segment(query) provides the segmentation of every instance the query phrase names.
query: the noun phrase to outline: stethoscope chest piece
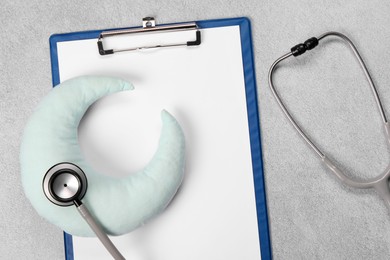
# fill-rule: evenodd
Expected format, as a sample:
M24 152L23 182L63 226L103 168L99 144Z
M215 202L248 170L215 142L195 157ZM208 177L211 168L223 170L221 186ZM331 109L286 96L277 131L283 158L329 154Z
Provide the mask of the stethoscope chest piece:
M53 203L60 206L69 206L74 205L74 200L81 200L84 196L86 192L87 188L87 179L83 171L77 166L73 164L69 163L59 163L50 168L45 175L43 181L43 190L46 197Z
M96 222L86 206L81 202L86 192L88 183L86 176L82 170L75 164L63 162L55 165L48 170L45 175L42 183L45 196L53 203L60 206L68 206L75 205L80 214L95 233L112 256L116 259L124 260L125 259L111 241L100 225Z

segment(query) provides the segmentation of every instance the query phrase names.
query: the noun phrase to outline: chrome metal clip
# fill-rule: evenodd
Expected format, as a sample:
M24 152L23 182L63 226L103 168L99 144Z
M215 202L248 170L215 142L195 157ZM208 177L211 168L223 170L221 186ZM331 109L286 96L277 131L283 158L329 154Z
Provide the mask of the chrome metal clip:
M118 30L108 31L104 31L100 34L97 42L99 54L104 55L113 54L117 52L132 51L146 49L163 48L167 47L190 46L195 46L201 44L201 33L196 23L195 22L189 23L178 24L170 25L165 25L157 26L153 17L145 17L142 21L143 27L141 28L124 29ZM184 30L195 30L195 40L182 43L166 44L145 46L135 47L123 49L104 49L103 40L104 38L122 35L126 34L143 33L147 32L168 31L181 31Z

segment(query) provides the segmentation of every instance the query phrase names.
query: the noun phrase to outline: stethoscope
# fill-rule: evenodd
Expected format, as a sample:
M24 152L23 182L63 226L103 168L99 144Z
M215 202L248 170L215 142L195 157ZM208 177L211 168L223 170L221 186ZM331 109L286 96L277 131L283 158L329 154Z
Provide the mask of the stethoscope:
M276 99L278 104L289 121L298 132L330 170L344 183L349 186L357 188L373 188L378 191L390 209L390 191L389 187L390 169L390 163L384 173L375 178L370 179L366 181L357 181L352 179L347 176L339 169L335 165L314 143L297 123L293 118L280 98L273 84L272 77L274 70L278 63L292 56L298 56L312 49L318 45L319 41L329 36L336 36L348 43L363 70L372 90L381 115L389 143L390 141L390 127L376 89L369 73L361 57L352 42L343 34L336 32L330 32L324 34L317 38L313 37L301 44L294 46L290 52L277 59L272 65L269 72L269 84L273 94ZM87 190L88 184L86 176L82 170L76 165L71 163L63 162L53 166L48 170L43 179L43 190L46 197L53 203L59 206L68 206L75 205L81 215L98 237L105 247L114 258L122 260L125 259L111 241L101 227L95 220L90 213L88 209L81 201L85 195Z
M59 206L68 206L75 205L81 215L88 224L105 247L113 257L114 259L125 260L125 259L114 245L107 235L91 215L87 207L81 201L85 195L87 190L88 184L86 176L82 170L75 164L64 162L55 165L48 170L43 179L43 190L46 197L53 203Z
M301 127L296 122L289 112L279 96L273 84L273 73L277 65L282 61L292 56L298 56L316 47L321 40L330 36L335 36L345 41L352 50L358 61L367 79L375 98L384 126L388 141L390 142L390 125L387 119L381 102L376 88L368 71L366 66L356 48L350 39L344 35L338 32L327 32L317 38L313 37L304 42L293 47L291 51L277 59L272 65L268 75L269 85L274 96L279 106L291 124L310 147L322 161L335 175L340 181L347 185L355 188L366 189L371 188L375 189L384 200L390 210L390 190L389 186L390 170L390 163L384 172L377 177L366 180L355 180L347 176L338 168L335 165L318 147Z

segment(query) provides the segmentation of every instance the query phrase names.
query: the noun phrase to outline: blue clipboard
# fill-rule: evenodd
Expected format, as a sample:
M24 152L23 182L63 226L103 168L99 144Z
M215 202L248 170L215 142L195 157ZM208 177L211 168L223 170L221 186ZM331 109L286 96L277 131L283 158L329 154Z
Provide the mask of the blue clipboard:
M266 193L263 168L259 115L256 82L256 77L254 63L252 40L250 20L244 17L240 18L220 19L212 20L196 21L197 26L201 29L230 26L238 25L240 30L242 58L244 71L245 87L247 110L252 161L255 189L255 194L259 236L261 252L261 257L263 260L272 259L271 245L270 240L267 203L266 198ZM67 41L90 39L97 39L103 30L96 30L94 31L77 32L62 34L55 34L50 37L50 50L52 74L52 79L53 87L60 83L60 78L58 62L57 43ZM64 238L65 254L66 260L73 260L73 247L72 236L64 232Z

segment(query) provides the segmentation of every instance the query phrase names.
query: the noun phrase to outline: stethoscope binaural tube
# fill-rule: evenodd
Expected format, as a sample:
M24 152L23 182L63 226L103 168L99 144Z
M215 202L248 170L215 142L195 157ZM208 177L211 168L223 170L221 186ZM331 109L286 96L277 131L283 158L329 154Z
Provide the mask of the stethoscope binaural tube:
M389 186L390 170L390 164L384 172L377 177L369 179L366 181L359 181L352 179L346 175L328 158L324 154L301 127L297 123L290 113L281 99L273 84L273 74L276 67L280 62L292 56L298 56L316 47L321 40L327 37L334 36L339 38L346 42L359 62L359 64L362 69L374 95L377 106L383 122L387 139L390 145L390 125L388 121L376 88L365 64L356 48L350 39L346 36L338 32L328 32L323 34L317 38L313 37L304 42L293 47L291 51L278 58L271 66L268 76L269 85L273 95L275 98L279 106L290 123L310 147L318 156L327 167L334 173L337 178L345 184L352 187L361 189L374 188L385 201L390 211L390 190Z
M68 206L75 205L77 208L80 214L88 224L99 239L115 260L125 260L125 259L114 245L107 235L102 229L100 225L96 222L85 205L81 201L86 192L88 184L87 179L83 171L77 166L71 163L59 163L50 168L45 175L42 184L45 196L53 203L59 206Z

